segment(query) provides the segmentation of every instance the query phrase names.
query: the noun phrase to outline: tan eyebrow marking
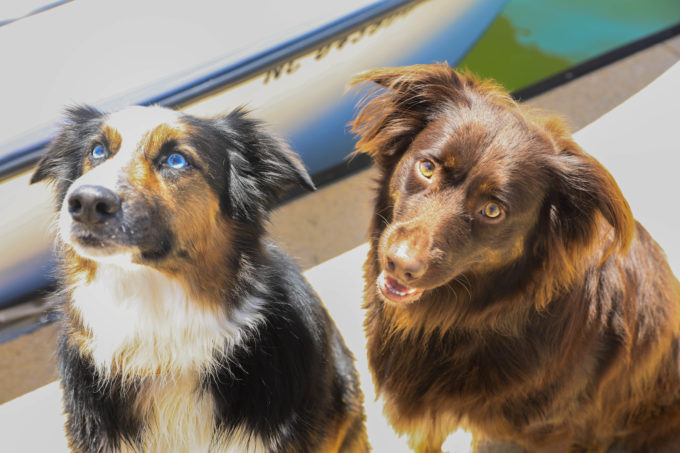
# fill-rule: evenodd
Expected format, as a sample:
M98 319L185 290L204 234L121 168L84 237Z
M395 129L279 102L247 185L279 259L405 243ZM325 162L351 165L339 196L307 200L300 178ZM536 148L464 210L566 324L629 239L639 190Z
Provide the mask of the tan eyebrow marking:
M104 137L107 143L110 152L116 152L121 148L122 138L119 132L114 128L110 126L105 126L102 131Z
M164 123L157 126L146 134L141 143L145 150L145 155L152 160L157 157L163 145L171 141L180 141L185 132L181 127Z

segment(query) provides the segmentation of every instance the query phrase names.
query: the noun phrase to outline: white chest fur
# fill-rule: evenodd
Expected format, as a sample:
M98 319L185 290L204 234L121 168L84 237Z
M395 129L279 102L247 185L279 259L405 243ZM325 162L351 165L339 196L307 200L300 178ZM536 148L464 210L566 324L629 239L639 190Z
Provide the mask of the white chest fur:
M191 299L180 283L155 270L140 265L130 269L111 264L99 264L94 279L77 285L72 292L72 302L91 338L86 346L100 371L107 375L115 365L125 375L151 375L160 371L171 374L184 374L211 367L215 351L224 349L239 343L245 335L253 332L262 319L262 302L256 299L250 300L239 309L229 312L214 308Z
M262 319L263 302L257 299L250 299L237 310L226 311L212 309L191 299L179 283L156 271L145 267L124 268L113 264L99 264L94 280L78 284L72 291L72 304L90 335L85 346L103 376L110 376L112 372L122 373L124 377L146 376L145 384L132 409L145 420L145 429L141 439L144 452L261 452L274 451L256 435L239 430L228 435L215 433L213 400L209 394L200 390L200 373L214 366L215 351L220 350L226 353L246 336L253 333Z

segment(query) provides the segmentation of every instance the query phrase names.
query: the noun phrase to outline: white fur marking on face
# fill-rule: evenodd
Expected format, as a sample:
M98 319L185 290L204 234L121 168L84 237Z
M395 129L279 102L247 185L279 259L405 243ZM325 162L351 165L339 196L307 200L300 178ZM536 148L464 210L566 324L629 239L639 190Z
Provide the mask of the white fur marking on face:
M116 130L121 138L121 145L117 153L79 177L73 183L68 189L58 217L58 234L62 241L73 246L76 252L85 257L100 262L112 262L109 258L114 255L110 253L99 254L82 247L71 241L71 230L73 221L69 212L68 201L69 197L75 190L84 185L93 185L105 187L118 194L120 185L124 181L125 170L143 150L140 147L142 139L149 133L162 124L176 125L180 116L178 112L157 106L147 107L133 106L112 114L107 117L102 127L110 127ZM121 247L113 253L119 256L114 261L126 266L131 263L132 250Z
M73 306L79 314L84 326L91 333L91 341L85 346L100 371L107 377L115 365L121 365L123 376L166 374L178 374L199 370L210 370L214 365L214 351L228 352L255 331L264 318L262 313L264 302L252 297L240 309L234 310L228 315L221 310L217 311L192 300L180 283L151 268L139 266L130 271L117 265L99 264L93 279L76 283L72 293Z
M132 106L113 113L109 115L103 125L117 130L122 139L122 147L126 147L137 148L144 135L151 131L161 124L177 124L181 114L177 111L157 106Z

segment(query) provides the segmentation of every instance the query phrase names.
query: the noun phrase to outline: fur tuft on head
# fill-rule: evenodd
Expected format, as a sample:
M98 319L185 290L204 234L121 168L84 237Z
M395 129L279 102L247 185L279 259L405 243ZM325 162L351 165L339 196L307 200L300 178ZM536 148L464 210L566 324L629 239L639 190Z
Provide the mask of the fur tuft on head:
M208 146L221 148L219 167L225 166L227 181L222 191L221 202L223 210L236 220L252 223L264 218L281 196L286 188L295 184L312 191L316 189L310 176L299 159L291 152L283 141L268 131L263 122L250 118L244 109L239 108L225 116L209 120L199 120L187 119L193 127L199 129L200 140Z
M415 135L419 132L437 115L445 108L452 108L470 102L467 93L475 90L488 96L493 96L495 101L505 105L511 105L515 103L500 86L490 81L480 81L471 74L458 72L445 63L429 65L421 65L381 68L358 74L351 81L349 85L354 86L368 82L376 84L359 102L359 110L351 123L351 129L359 138L355 152L369 154L378 165L385 166L392 162L407 149Z

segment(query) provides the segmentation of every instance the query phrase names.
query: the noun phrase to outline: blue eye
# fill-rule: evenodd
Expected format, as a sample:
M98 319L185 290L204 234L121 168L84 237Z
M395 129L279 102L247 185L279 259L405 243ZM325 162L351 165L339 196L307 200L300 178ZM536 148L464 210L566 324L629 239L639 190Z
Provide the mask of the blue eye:
M108 153L105 147L101 145L97 145L91 150L90 154L92 158L96 159L100 159L104 158L108 156Z
M187 167L188 163L185 157L181 154L177 153L174 153L167 157L165 162L167 165L175 169L181 169Z

